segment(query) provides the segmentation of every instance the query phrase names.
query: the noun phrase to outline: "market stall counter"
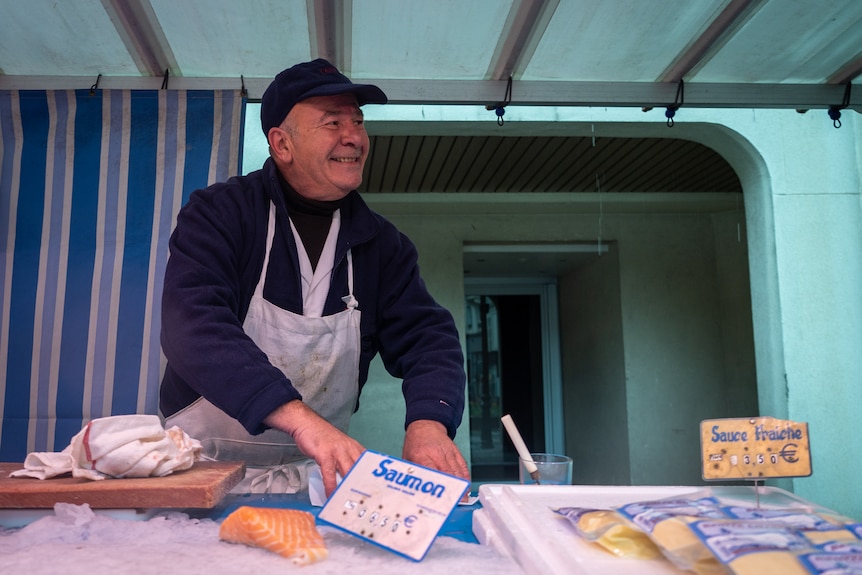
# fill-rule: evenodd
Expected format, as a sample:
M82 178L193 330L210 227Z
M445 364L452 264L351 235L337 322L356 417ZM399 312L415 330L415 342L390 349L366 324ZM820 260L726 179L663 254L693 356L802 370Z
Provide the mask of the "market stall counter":
M165 477L82 482L68 476L44 481L31 478L8 478L9 471L20 468L21 464L1 464L0 472L0 554L5 572L84 574L125 572L223 575L259 571L315 573L388 574L416 573L449 575L490 569L497 575L521 574L525 572L515 559L493 547L479 544L472 531L472 513L480 504L458 506L451 513L423 561L413 561L362 540L343 531L318 522L317 529L322 535L329 553L327 559L303 567L264 549L221 541L218 530L226 518L241 507L301 510L316 517L322 508L312 505L308 494L223 494L207 499L201 497L203 470L213 471L213 467L199 462L194 468ZM196 493L194 502L200 506L119 507L131 501L136 504L160 491L162 503L176 500L183 492ZM205 482L210 494L229 487L235 478L228 470L232 466L218 465L220 482L212 482L211 472ZM133 489L127 494L125 487L139 487L145 481L145 490ZM56 504L48 506L52 496ZM26 503L38 507L21 507Z
M514 557L528 574L647 575L694 573L701 575L854 575L862 573L862 524L781 489L749 483L737 485L692 486L588 486L482 485L479 489L481 507L473 513L473 527L478 540Z
M308 494L226 494L209 508L94 509L87 503L64 502L38 510L0 509L0 557L9 572L83 574L134 571L138 573L205 573L215 575L262 571L380 575L410 573L452 575L458 573L603 575L607 573L655 575L680 573L805 575L825 572L840 558L846 566L833 573L856 574L862 557L862 525L779 489L752 485L726 486L560 486L489 484L480 486L476 503L456 506L422 561L413 561L318 520L316 527L326 544L327 558L303 567L265 549L220 540L220 526L239 508L300 510L317 518L321 508L312 504ZM167 478L148 478L152 488ZM21 511L38 512L21 522ZM13 479L0 476L0 493L5 493L3 483ZM720 544L713 550L707 550L708 542ZM732 529L747 528L741 536Z

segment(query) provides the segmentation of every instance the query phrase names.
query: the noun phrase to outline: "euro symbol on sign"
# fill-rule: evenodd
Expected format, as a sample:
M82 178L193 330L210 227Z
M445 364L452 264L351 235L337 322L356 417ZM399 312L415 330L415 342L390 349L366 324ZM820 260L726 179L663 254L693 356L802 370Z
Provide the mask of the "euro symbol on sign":
M798 444L790 443L784 446L778 454L784 460L789 463L795 463L800 460L796 457Z

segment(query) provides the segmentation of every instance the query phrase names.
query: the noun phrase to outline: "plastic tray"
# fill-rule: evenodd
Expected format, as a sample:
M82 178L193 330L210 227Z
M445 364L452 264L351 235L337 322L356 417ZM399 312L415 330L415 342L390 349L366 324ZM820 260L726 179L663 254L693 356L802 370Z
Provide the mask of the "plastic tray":
M501 552L511 555L528 574L544 575L555 574L580 574L651 575L684 573L664 559L648 560L622 559L580 539L567 519L552 510L561 507L570 506L609 508L633 502L683 496L716 496L724 503L773 508L806 506L814 510L824 510L781 489L767 487L739 486L716 487L700 486L548 486L488 484L480 487L478 495L483 508L473 512L473 532L480 543L492 545Z

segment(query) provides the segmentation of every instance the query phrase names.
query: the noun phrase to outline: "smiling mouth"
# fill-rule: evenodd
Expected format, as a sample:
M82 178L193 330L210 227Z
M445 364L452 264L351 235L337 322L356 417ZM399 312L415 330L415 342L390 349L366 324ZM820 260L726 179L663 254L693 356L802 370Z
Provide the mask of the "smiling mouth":
M356 157L335 157L330 159L334 160L333 161L341 163L356 163L360 161L360 158Z

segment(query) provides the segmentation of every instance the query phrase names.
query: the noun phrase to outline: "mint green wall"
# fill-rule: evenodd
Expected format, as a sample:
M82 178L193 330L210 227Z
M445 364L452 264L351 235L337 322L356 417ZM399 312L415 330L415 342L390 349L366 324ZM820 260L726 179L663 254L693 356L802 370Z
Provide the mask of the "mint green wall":
M626 218L614 232L619 241L621 288L626 373L631 483L638 485L692 484L701 482L700 434L699 423L705 419L752 416L757 413L751 330L743 341L724 341L725 322L750 319L750 311L746 309L741 317L722 308L720 286L731 281L719 275L716 241L718 236L723 251L735 253L737 262L725 275L742 279L747 288L745 245L736 241L734 218L716 222L712 214L661 214ZM728 377L727 367L738 362L748 364L750 368L739 380ZM724 226L735 233L721 233ZM740 389L749 391L747 395L737 393Z
M862 125L858 114L845 112L841 129L835 129L822 110L800 115L791 111L739 111L725 117L725 126L734 130L737 143L757 149L735 166L745 187L747 218L749 223L754 322L757 339L759 393L762 413L809 423L814 474L808 478L793 479L793 489L800 495L858 518L862 517L862 493L858 488L862 462L855 454L862 450L862 437L852 432L862 404L862 202L860 132ZM729 160L744 153L744 149L725 155Z
M573 459L573 484L630 485L632 481L628 414L624 327L618 241L611 241L606 253L567 273L560 278L558 290L562 296L559 303L560 312L563 395L565 406L566 451Z
M464 290L462 256L462 245L459 235L442 231L445 223L426 218L396 216L392 218L419 248L421 272L429 289L438 301L452 312L458 326L464 326ZM378 357L372 364L368 383L363 390L360 400L360 409L353 417L350 424L350 434L356 437L369 449L400 456L404 437L403 428L405 408L401 390L401 382L388 375ZM470 443L466 412L456 438L456 443L469 462ZM463 339L463 328L459 328ZM384 212L392 210L380 209Z
M562 280L559 287L566 449L576 460L575 479L581 483L652 484L700 484L699 421L709 418L753 415L757 413L750 313L747 294L744 309L733 311L735 288L722 295L718 286L748 286L744 238L744 215L731 194L719 204L732 211L716 217L691 195L687 206L679 196L643 206L641 194L625 194L605 199L602 238L613 243L613 250L590 267ZM507 199L490 205L482 194L447 194L419 216L413 196L368 196L369 203L388 216L419 246L421 270L435 296L455 313L456 319L463 326L462 245L479 242L596 242L597 219L593 197L582 205L583 195L551 195L544 204L530 194L506 194ZM350 429L367 447L393 453L400 451L402 436L397 426L404 416L397 382L376 368ZM727 380L732 366L749 365L745 379ZM469 453L467 422L463 424L457 439L465 453ZM731 341L738 327L747 319L748 333ZM584 343L593 345L589 359L582 356ZM736 237L742 227L742 244Z
M464 134L489 133L691 138L721 152L738 173L743 184L759 409L761 414L809 422L814 475L781 483L809 499L862 520L862 493L858 488L862 474L862 435L853 432L862 404L862 173L862 121L857 113L844 111L843 127L836 130L822 109L800 114L790 110L679 110L674 128L666 128L660 108L646 114L638 110L589 108L508 108L505 127L500 128L483 108L387 106L366 108L369 129L381 133L429 133ZM492 205L462 207L480 200L445 195L405 198L368 197L373 206L394 219L418 244L424 276L435 295L463 321L463 279L461 269L461 241L511 241L573 241L574 223L562 216L553 202L566 199L495 197ZM398 412L400 393L382 375L371 384L353 428L367 443L400 444ZM674 409L685 410L698 398L675 399ZM468 455L466 426L462 426L458 442ZM569 206L573 212L595 210L595 203ZM596 220L592 216L583 222L595 231ZM632 460L633 476L638 462Z

